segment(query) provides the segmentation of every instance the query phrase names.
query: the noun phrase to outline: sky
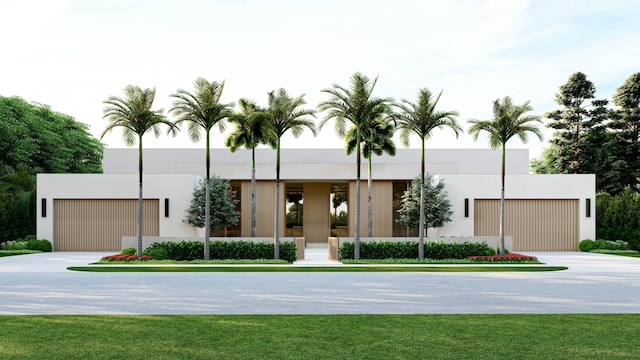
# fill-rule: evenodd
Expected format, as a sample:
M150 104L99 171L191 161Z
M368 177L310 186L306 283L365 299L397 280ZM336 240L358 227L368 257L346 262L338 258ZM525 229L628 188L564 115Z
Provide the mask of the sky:
M528 101L538 115L560 108L553 100L558 89L574 72L584 72L597 88L596 97L608 100L629 75L640 71L640 5L634 0L446 0L400 0L392 1L338 0L308 1L284 0L181 0L81 0L0 0L0 96L19 96L27 101L44 104L89 125L91 134L99 138L108 123L103 117L104 101L110 96L124 96L124 88L129 84L156 89L155 109L171 109L171 94L180 89L192 90L195 78L226 82L222 101L235 103L244 96L266 106L268 92L284 87L293 96L304 94L308 109L329 97L320 90L339 84L348 88L352 74L359 71L371 78L378 78L373 95L415 102L418 90L425 87L436 93L443 91L437 109L459 111L458 122L466 131L469 119L491 119L493 100L509 96L518 104ZM342 148L345 142L336 136L331 120L315 137L308 131L297 139L288 133L283 139L282 148ZM426 148L488 148L487 138L482 136L475 142L466 132L458 137L449 129L435 131ZM176 137L146 135L143 141L146 148L204 147L204 142L192 143L184 131ZM539 155L553 133L543 125L544 142L533 136L526 145L514 138L508 144L509 148L529 148L531 158ZM101 138L108 148L125 148L119 128ZM212 132L212 147L223 148L225 134ZM419 148L419 140L412 137L410 147ZM325 117L317 113L317 122Z

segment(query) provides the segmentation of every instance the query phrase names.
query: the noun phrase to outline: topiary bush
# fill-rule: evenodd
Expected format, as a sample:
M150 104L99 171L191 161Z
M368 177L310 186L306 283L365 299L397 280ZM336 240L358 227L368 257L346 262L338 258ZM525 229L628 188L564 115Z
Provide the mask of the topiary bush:
M39 240L37 239L26 240L27 246L27 250L33 250L45 252L51 252L52 250L52 244L48 240L44 239Z
M596 246L594 241L590 239L585 239L579 242L579 250L583 252L588 252L596 248Z
M137 254L137 250L133 247L127 247L129 248L125 248L120 251L120 254Z
M594 241L594 249L606 249L607 247L607 241L603 239L598 239Z

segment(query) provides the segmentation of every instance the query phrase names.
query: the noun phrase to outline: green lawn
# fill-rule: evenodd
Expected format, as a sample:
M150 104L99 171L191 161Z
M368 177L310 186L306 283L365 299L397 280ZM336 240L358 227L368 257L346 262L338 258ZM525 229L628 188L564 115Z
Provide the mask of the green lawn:
M640 359L640 348L637 344L637 336L640 332L640 314L628 315L255 315L71 316L0 316L0 359L299 359L581 359Z
M68 270L94 272L527 272L550 271L566 270L568 267L560 266L530 265L505 265L475 266L471 265L461 266L450 265L442 266L396 266L390 265L338 266L291 266L277 265L273 266L247 265L228 266L222 265L207 266L203 265L192 266L176 265L155 265L151 266L131 265L89 265L87 266L72 266L67 268Z

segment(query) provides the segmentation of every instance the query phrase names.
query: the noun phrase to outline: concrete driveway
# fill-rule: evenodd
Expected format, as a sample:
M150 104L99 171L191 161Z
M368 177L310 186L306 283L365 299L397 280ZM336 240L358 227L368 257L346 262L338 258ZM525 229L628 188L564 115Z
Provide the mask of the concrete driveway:
M98 259L107 253L78 253L56 252L0 258L0 315L17 314L361 314L514 313L640 313L640 259L590 253L528 252L547 264L569 266L567 271L528 273L219 273L93 273L67 271L66 266L87 264Z

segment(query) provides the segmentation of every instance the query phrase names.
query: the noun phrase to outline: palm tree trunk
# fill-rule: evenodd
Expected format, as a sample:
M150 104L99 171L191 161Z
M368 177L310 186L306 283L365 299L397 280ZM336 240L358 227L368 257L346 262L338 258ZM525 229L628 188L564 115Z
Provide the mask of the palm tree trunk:
M209 130L206 133L206 171L205 194L205 225L204 248L204 260L210 260L210 251L209 240L211 224L210 223L210 143Z
M424 187L425 177L425 149L424 138L422 138L421 170L420 183L420 203L419 226L419 260L424 260L424 244L425 222L425 191Z
M371 151L369 156L368 163L368 237L372 237L372 226L373 222L372 215L372 157L373 153Z
M503 144L502 149L502 157L501 180L501 207L500 230L500 257L503 258L504 256L504 247L505 225L505 159L505 144Z
M140 134L139 139L139 198L138 221L138 232L137 256L140 257L143 255L143 244L142 240L143 228L143 164L142 141L142 137Z
M361 186L360 182L361 178L361 173L360 169L361 163L360 131L359 126L356 130L356 158L357 169L356 184L356 215L355 228L354 251L354 259L359 261L360 257L360 222L361 210L360 212L361 200L360 192Z
M256 188L255 165L255 146L252 149L252 171L251 188L252 186L251 195L251 237L256 237Z
M280 168L280 139L278 139L277 142L276 152L277 150L276 159L276 203L275 216L274 252L274 259L279 260L279 223L280 201L280 180L279 176Z

